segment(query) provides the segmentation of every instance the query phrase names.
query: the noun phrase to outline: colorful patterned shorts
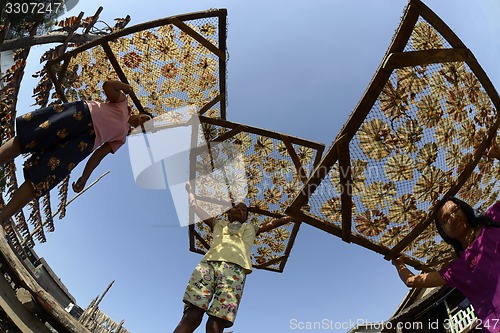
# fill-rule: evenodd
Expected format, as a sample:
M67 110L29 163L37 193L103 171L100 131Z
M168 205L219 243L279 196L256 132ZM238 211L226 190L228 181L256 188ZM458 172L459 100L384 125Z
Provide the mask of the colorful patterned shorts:
M21 152L25 154L32 153L24 164L24 179L31 181L35 189L35 197L38 198L44 195L54 187L68 175L75 166L92 153L95 140L95 134L89 109L84 101L70 103L43 108L16 118L16 133L21 146Z
M185 292L183 300L185 304L185 311L191 304L200 308L206 311L208 315L220 318L227 321L226 327L231 327L234 322L243 292L246 276L246 274L240 266L232 263L220 262L213 262L201 261L194 270Z

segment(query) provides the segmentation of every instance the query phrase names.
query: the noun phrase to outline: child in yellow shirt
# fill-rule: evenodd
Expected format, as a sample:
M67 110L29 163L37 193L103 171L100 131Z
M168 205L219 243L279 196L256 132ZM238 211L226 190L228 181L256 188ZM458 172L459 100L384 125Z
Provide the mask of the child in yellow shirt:
M211 247L194 270L185 292L183 300L185 304L183 315L174 333L192 333L200 325L205 311L209 317L206 327L206 333L222 333L224 329L233 325L241 299L247 274L252 272L251 250L255 237L261 232L267 231L290 222L292 218L288 216L274 220L260 227L245 223L248 218L248 207L243 203L239 203L226 213L227 219L213 219L196 204L196 200L189 184L185 186L189 194L189 201L195 212L212 230L213 236Z

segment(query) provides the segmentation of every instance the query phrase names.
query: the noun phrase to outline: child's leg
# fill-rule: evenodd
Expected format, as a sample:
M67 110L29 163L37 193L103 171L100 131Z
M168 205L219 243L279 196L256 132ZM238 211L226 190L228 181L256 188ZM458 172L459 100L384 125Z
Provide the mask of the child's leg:
M205 312L204 310L198 307L192 305L185 310L181 319L178 325L174 331L174 333L191 333L195 331L197 327L201 324L202 319Z
M206 324L206 333L223 333L225 327L228 322L227 321L217 317L211 316L209 316L209 318Z
M0 223L3 225L7 223L10 218L20 210L34 198L34 189L30 181L25 181L18 189L14 194L8 204L1 210L0 215Z
M0 165L3 165L11 161L15 158L20 155L21 151L21 149L19 141L17 137L13 137L3 144L0 148Z
M243 268L235 263L220 262L211 262L215 272L215 278L214 283L216 287L211 305L207 312L210 317L207 323L207 332L217 332L225 327L231 327L234 322L243 293L246 278L246 274Z

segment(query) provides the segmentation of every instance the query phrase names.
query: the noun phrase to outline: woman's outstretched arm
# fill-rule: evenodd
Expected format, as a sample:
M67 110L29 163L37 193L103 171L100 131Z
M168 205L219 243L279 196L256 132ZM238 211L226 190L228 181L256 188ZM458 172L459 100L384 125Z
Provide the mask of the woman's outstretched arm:
M432 271L427 273L423 273L416 275L408 269L408 268L401 258L392 259L392 263L396 268L401 279L408 287L413 288L424 288L442 286L446 284L446 282L437 271Z

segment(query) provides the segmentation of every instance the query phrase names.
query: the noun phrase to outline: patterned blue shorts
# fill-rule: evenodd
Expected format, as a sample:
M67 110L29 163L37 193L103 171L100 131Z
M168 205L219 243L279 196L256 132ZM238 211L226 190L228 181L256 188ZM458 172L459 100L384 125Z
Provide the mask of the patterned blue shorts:
M89 109L84 101L62 104L39 109L16 118L16 133L21 146L21 152L25 154L31 154L24 164L24 177L34 185L36 199L43 196L67 176L75 166L92 153L95 140L95 134Z

